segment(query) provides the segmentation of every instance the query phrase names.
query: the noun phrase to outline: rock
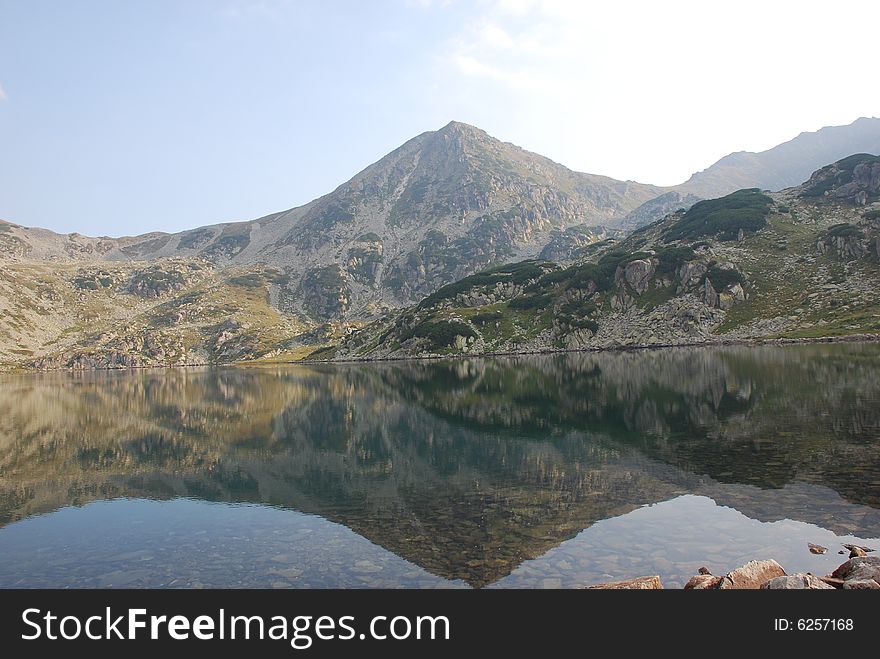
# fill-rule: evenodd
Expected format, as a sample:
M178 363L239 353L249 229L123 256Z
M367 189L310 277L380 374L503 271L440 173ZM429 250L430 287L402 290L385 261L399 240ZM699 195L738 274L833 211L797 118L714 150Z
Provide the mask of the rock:
M822 546L811 543L807 543L809 550L812 554L824 554L827 552L827 548Z
M707 267L704 263L696 261L685 262L679 269L678 276L682 287L686 290L694 288L700 284L707 272Z
M831 575L833 578L842 579L846 582L853 580L873 580L880 584L880 557L858 557L851 558L837 568Z
M751 561L731 572L725 577L725 581L718 587L722 589L757 589L766 582L776 577L787 576L781 565L773 559L760 561Z
M845 589L880 589L880 583L872 579L852 579L844 581L842 588Z
M656 271L657 262L650 259L641 259L632 261L617 270L616 279L625 281L636 293L641 294L646 291Z
M865 546L861 546L852 544L844 544L843 546L848 550L852 551L854 549L858 549L868 553L874 552L874 549Z
M717 307L719 302L719 297L710 280L706 278L704 286L703 296L703 300L706 305L710 307Z
M833 590L834 587L824 582L820 579L810 574L800 574L781 576L773 578L761 585L761 589L780 590L821 589Z
M663 589L659 576L643 576L631 580L611 582L597 584L585 587L585 589L629 589L638 590Z
M685 590L696 589L719 589L725 577L715 576L708 574L700 574L691 578L684 587Z
M707 567L703 566L698 569L698 573L701 575L711 575L711 572Z
M868 554L860 547L854 547L850 551L849 557L851 558L860 557L864 557Z

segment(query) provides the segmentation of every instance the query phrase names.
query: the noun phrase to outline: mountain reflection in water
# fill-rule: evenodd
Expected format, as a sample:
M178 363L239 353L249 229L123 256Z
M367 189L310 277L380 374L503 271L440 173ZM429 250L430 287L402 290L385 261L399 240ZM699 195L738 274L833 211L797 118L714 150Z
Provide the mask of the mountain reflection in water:
M678 584L703 563L721 572L751 558L784 557L820 571L837 559L835 544L827 557L810 556L803 543L880 538L880 345L843 344L783 347L694 349L423 362L5 376L0 386L0 585L329 586L566 586L651 572Z

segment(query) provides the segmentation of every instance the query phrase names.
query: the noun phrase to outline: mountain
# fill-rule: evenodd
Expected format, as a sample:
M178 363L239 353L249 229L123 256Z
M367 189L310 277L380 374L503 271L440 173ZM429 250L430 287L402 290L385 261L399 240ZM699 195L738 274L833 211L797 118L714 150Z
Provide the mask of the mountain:
M253 220L202 227L174 234L157 232L131 237L86 237L0 222L0 365L91 368L231 362L246 359L289 359L304 355L311 345L334 342L354 329L425 299L441 287L489 268L533 258L569 263L601 256L628 231L678 208L687 208L699 198L683 186L672 190L577 172L461 123L453 122L439 130L416 136L330 193L303 206ZM878 120L863 119L848 127L831 128L801 136L777 149L792 154L793 144L845 144L840 135L849 135L859 152L869 149ZM740 170L727 169L731 182L748 179Z
M705 200L636 231L623 240L598 243L592 255L569 266L534 259L495 267L442 287L416 304L353 333L337 346L313 353L315 358L375 358L652 345L687 344L747 339L806 338L880 332L880 157L858 153L816 171L803 185L770 194L756 188L741 190L718 199Z
M756 187L765 190L776 191L799 185L807 179L814 170L852 154L861 152L880 153L880 118L870 118L862 117L848 125L826 127L814 132L804 132L791 140L765 151L756 153L744 151L729 154L708 168L691 176L689 180L674 188L679 192L692 194L704 198L718 197L740 189Z
M0 226L0 258L5 264L0 280L0 361L25 363L36 358L42 366L116 366L213 362L284 353L306 341L417 300L441 286L493 264L537 255L555 235L573 226L592 226L618 218L658 194L660 188L572 171L541 156L497 140L477 128L454 121L443 128L413 138L324 197L297 208L251 221L208 226L175 234L157 233L120 238L67 235L5 223Z

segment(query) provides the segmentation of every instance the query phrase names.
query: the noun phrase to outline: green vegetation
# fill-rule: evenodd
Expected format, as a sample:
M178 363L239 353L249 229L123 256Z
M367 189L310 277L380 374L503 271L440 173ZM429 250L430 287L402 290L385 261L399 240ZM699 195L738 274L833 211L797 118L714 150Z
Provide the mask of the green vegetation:
M758 188L737 191L722 198L697 202L684 214L682 218L665 232L663 239L667 242L705 237L715 237L723 241L736 240L740 232L753 233L764 227L772 204L771 198L761 193Z
M708 270L707 277L716 291L721 291L734 284L738 283L743 286L745 279L740 271L730 268L724 268L717 265L712 265Z
M358 242L381 242L381 239L379 235L373 232L368 232L359 236L357 239Z
M691 247L681 246L683 247L668 247L660 249L656 252L656 256L658 263L656 273L659 276L674 276L683 264L689 261L696 259L696 255Z
M212 239L213 235L213 230L206 228L198 229L186 233L180 238L179 245L180 248L189 249L196 249L204 245Z
M309 287L318 287L326 289L340 288L345 286L345 280L338 265L329 265L312 269L307 272L304 278L304 282Z
M555 318L560 324L565 325L572 329L587 329L595 333L598 329L598 324L592 317L600 310L594 301L587 299L569 301L560 305L555 314Z
M399 337L402 342L414 337L428 339L431 349L439 349L451 346L454 342L456 336L462 336L466 338L477 337L475 331L468 325L460 321L446 320L424 322L405 332Z
M623 250L614 250L602 256L598 262L575 265L562 270L545 273L531 289L546 289L553 286L564 283L566 289L587 289L594 285L596 291L605 291L613 288L617 268L635 260L651 258L651 254L644 252L635 252L631 253ZM669 257L672 261L680 257L670 253Z
M265 280L262 274L258 273L251 273L232 277L226 281L231 285L246 288L261 288L265 285Z
M210 258L212 257L233 256L239 253L249 244L250 240L249 236L245 235L230 235L226 236L222 236L216 240L204 250L202 252L203 255Z
M470 321L475 325L482 326L493 324L502 320L504 316L502 312L496 309L495 311L478 313L470 317Z
M460 293L466 292L480 286L489 286L500 283L522 284L542 276L549 263L535 260L527 260L521 262L499 266L467 277L442 287L427 297L418 305L419 310L429 308L445 300L452 299Z
M114 283L112 275L106 272L100 272L92 274L84 274L77 276L73 279L73 284L75 288L82 290L98 290L102 288L110 288Z
M815 181L801 195L805 197L821 197L832 190L852 182L855 168L862 163L869 165L880 163L880 157L868 154L855 154L821 169L814 177Z
M865 232L853 225L848 223L841 223L832 226L822 233L822 237L827 239L830 238L850 238L865 239Z
M177 270L165 270L156 266L143 270L136 271L132 276L129 286L129 291L143 297L151 297L182 288L187 281L183 273Z
M873 209L866 211L863 215L864 219L869 220L876 220L880 219L880 209Z
M525 295L517 297L510 301L508 306L512 309L523 310L538 309L545 308L552 303L552 296L548 294L540 295Z

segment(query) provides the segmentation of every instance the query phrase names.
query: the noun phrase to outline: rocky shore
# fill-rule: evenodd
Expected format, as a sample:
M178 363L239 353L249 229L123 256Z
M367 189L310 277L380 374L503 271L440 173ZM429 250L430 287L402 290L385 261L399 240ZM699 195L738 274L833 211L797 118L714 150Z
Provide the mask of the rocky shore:
M880 341L880 333L861 333L848 335L800 338L751 338L735 339L723 338L695 341L643 344L625 344L603 347L559 348L545 348L530 350L504 351L487 352L472 354L431 354L396 356L375 356L334 358L329 360L307 358L290 363L325 363L329 361L336 363L353 363L399 361L413 361L451 359L469 359L489 357L519 356L574 353L619 352L666 349L673 348L688 348L734 346L797 345L839 343L863 343Z
M691 578L684 586L684 590L717 590L740 589L793 590L809 589L880 590L880 557L866 555L874 549L852 545L844 545L850 552L850 558L829 575L819 576L808 573L787 574L784 568L774 559L752 561L724 575L713 575L706 567L701 567L698 574ZM664 589L660 577L653 575L628 580L589 585L585 589L639 590ZM826 553L826 548L811 544L808 549L813 553Z

